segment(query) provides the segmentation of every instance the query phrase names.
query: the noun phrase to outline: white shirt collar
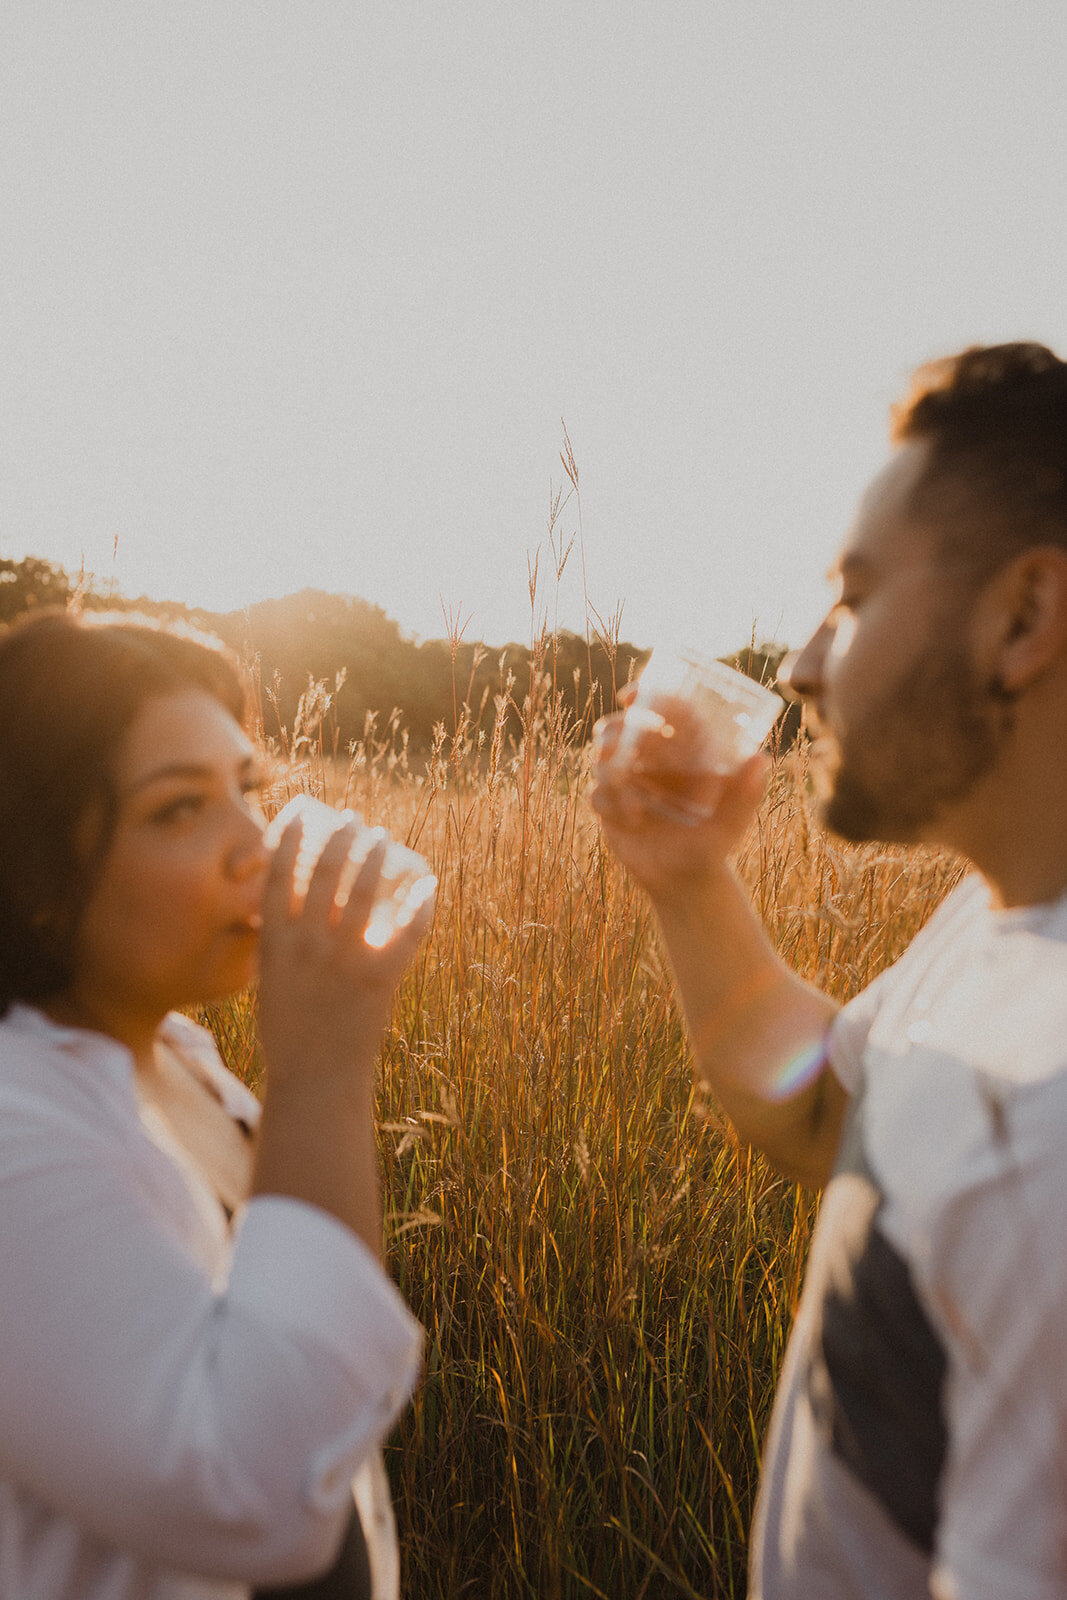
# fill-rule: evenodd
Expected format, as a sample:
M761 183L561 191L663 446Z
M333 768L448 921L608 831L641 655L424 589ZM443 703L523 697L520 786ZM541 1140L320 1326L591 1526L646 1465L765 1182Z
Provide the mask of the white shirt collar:
M21 1002L12 1004L0 1025L22 1035L38 1038L99 1070L108 1081L136 1100L133 1056L129 1048L108 1035L90 1029L59 1023L37 1008ZM171 1046L221 1101L227 1112L254 1127L258 1124L261 1108L255 1095L223 1067L210 1032L179 1012L170 1012L162 1021L156 1037Z
M59 1023L37 1008L21 1002L15 1002L9 1008L1 1024L17 1033L42 1039L57 1048L63 1049L83 1061L98 1063L114 1081L133 1087L134 1062L132 1053L127 1047L108 1035L89 1029Z

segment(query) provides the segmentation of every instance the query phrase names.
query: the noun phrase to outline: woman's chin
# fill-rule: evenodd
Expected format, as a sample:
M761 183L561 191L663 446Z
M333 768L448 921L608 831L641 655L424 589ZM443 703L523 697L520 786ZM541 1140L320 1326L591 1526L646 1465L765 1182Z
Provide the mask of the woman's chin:
M258 939L250 941L246 949L232 951L228 959L220 963L217 969L199 985L194 1004L218 1004L234 998L252 985L258 976Z

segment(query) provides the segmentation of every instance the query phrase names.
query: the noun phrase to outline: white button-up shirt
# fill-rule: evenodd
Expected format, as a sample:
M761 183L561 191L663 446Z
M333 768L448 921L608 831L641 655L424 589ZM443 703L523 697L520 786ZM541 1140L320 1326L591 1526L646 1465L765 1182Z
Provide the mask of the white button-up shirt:
M58 1026L33 1009L16 1005L0 1023L0 1600L243 1600L252 1585L281 1584L327 1565L352 1507L352 1478L373 1454L411 1392L419 1362L422 1332L370 1251L340 1222L311 1205L280 1196L253 1197L230 1234L217 1202L158 1120L140 1106L129 1052L104 1036ZM257 1120L257 1100L220 1063L209 1034L175 1015L165 1030L237 1118Z

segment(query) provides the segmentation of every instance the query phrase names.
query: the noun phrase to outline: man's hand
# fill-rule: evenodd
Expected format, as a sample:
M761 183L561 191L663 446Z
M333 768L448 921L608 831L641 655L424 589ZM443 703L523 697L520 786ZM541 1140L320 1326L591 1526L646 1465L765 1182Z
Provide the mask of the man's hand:
M654 901L693 891L708 874L721 872L728 857L735 852L763 797L770 763L765 755L756 755L735 772L725 776L709 769L704 735L699 719L683 699L664 697L656 703L660 724L646 714L646 726L632 734L623 713L601 719L594 731L594 784L591 800L610 848Z

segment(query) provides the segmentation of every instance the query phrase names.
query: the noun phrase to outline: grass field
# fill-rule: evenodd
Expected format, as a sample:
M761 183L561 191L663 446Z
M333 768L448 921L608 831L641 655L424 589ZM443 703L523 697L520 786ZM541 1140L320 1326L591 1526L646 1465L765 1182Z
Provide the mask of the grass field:
M357 746L350 765L326 760L314 738L298 740L290 783L348 802L428 855L441 879L436 924L404 986L382 1061L380 1122L389 1268L427 1331L425 1377L388 1450L410 1600L717 1597L743 1596L745 1551L762 1437L802 1274L814 1202L736 1147L710 1107L693 1099L686 1046L648 911L623 874L603 853L587 802L581 716L570 713L547 672L522 706L520 735L505 737L506 684L495 736L479 748L462 719L418 771L394 724ZM811 822L802 753L780 759L762 812L737 864L774 939L795 968L844 1001L894 959L958 876L958 864L937 855L842 847L827 840ZM254 1079L253 1017L246 1003L212 1017L227 1054Z

